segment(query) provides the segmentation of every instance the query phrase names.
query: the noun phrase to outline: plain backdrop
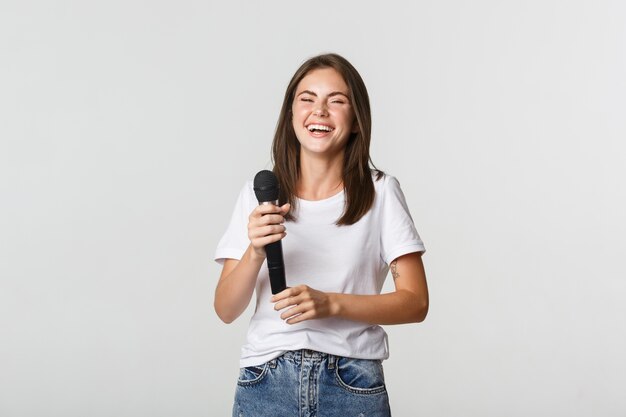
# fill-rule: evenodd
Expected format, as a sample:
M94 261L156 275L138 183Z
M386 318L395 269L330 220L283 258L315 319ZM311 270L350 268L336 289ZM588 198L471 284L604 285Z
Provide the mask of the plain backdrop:
M259 170L271 167L270 146L284 90L292 74L307 57L324 52L340 52L358 68L368 87L373 111L372 157L378 167L399 178L417 227L427 247L425 258L432 307L424 324L389 326L391 358L384 363L394 416L468 417L491 416L626 416L626 269L624 263L626 224L626 4L622 1L315 1L1 1L0 6L0 416L4 417L193 417L230 415L239 357L252 307L232 325L222 324L213 311L213 292L221 269L211 260L241 186Z

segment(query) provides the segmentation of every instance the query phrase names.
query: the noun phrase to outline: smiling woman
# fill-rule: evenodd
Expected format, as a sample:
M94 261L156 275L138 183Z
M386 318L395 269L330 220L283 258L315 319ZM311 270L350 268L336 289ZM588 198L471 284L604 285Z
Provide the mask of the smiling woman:
M293 119L293 128L300 145L300 152L308 154L304 159L306 160L319 154L331 159L336 158L342 159L350 134L358 132L358 127L349 98L348 88L341 75L332 68L322 68L310 72L301 80L296 91L296 98L293 103L292 109Z
M227 230L217 247L215 258L223 267L215 295L215 311L224 322L232 322L243 312L256 291L256 307L242 352L233 415L274 416L314 415L341 416L365 413L369 416L390 416L390 408L381 362L389 356L386 332L378 325L420 322L425 318L428 308L428 293L421 255L425 249L414 225L398 181L371 166L369 151L371 128L370 106L366 88L356 69L345 59L334 53L311 58L300 67L287 87L273 143L274 170L280 185L279 205L267 204L257 205L251 181L244 186ZM265 261L265 245L282 240L288 283L294 286L272 296ZM391 265L396 290L387 294L379 294Z
M303 180L310 179L308 161L321 161L325 158L319 153L306 153L305 158L301 157L302 141L307 139L307 120L311 123L318 122L324 126L332 123L331 117L351 120L351 126L342 125L341 132L332 132L334 138L343 138L343 148L336 149L334 154L328 153L333 163L326 164L326 168L335 170L317 178L315 182L323 180L330 181L335 177L340 180L330 185L328 193L343 188L346 194L346 209L340 218L335 221L337 225L349 225L354 223L368 211L374 199L374 190L370 167L371 115L369 97L364 83L358 71L344 58L335 54L327 54L312 58L304 63L293 76L286 90L273 143L274 170L280 181L280 201L289 203L293 210L286 215L287 220L293 220L298 203L297 197L302 197L303 187L307 192L316 191L315 195L306 195L306 199L322 199L324 195L314 183L303 186ZM382 172L376 171L377 179L381 178Z

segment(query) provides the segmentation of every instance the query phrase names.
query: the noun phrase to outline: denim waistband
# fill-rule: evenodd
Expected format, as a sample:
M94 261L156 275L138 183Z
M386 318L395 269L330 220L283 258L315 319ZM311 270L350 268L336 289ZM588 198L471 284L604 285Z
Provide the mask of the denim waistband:
M333 369L337 360L337 356L330 354L313 350L307 349L301 349L299 350L287 351L277 358L271 361L270 362L270 366L276 367L275 366L276 361L282 358L298 363L302 363L303 361L314 362L319 362L328 361L328 368Z

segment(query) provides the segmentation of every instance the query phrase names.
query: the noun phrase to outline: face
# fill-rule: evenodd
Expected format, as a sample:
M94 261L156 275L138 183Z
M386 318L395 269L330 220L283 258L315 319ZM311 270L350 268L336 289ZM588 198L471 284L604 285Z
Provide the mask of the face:
M324 68L310 71L298 84L292 106L292 122L295 133L301 145L301 152L332 156L344 151L350 134L359 131L349 97L349 90L343 78L334 68Z

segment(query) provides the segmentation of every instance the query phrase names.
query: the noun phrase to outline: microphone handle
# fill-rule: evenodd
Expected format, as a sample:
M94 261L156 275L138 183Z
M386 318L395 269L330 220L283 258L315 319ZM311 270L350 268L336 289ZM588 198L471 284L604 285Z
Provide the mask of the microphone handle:
M287 288L286 283L283 255L282 246L282 241L276 241L265 246L267 265L268 266L270 282L272 294L276 294Z

